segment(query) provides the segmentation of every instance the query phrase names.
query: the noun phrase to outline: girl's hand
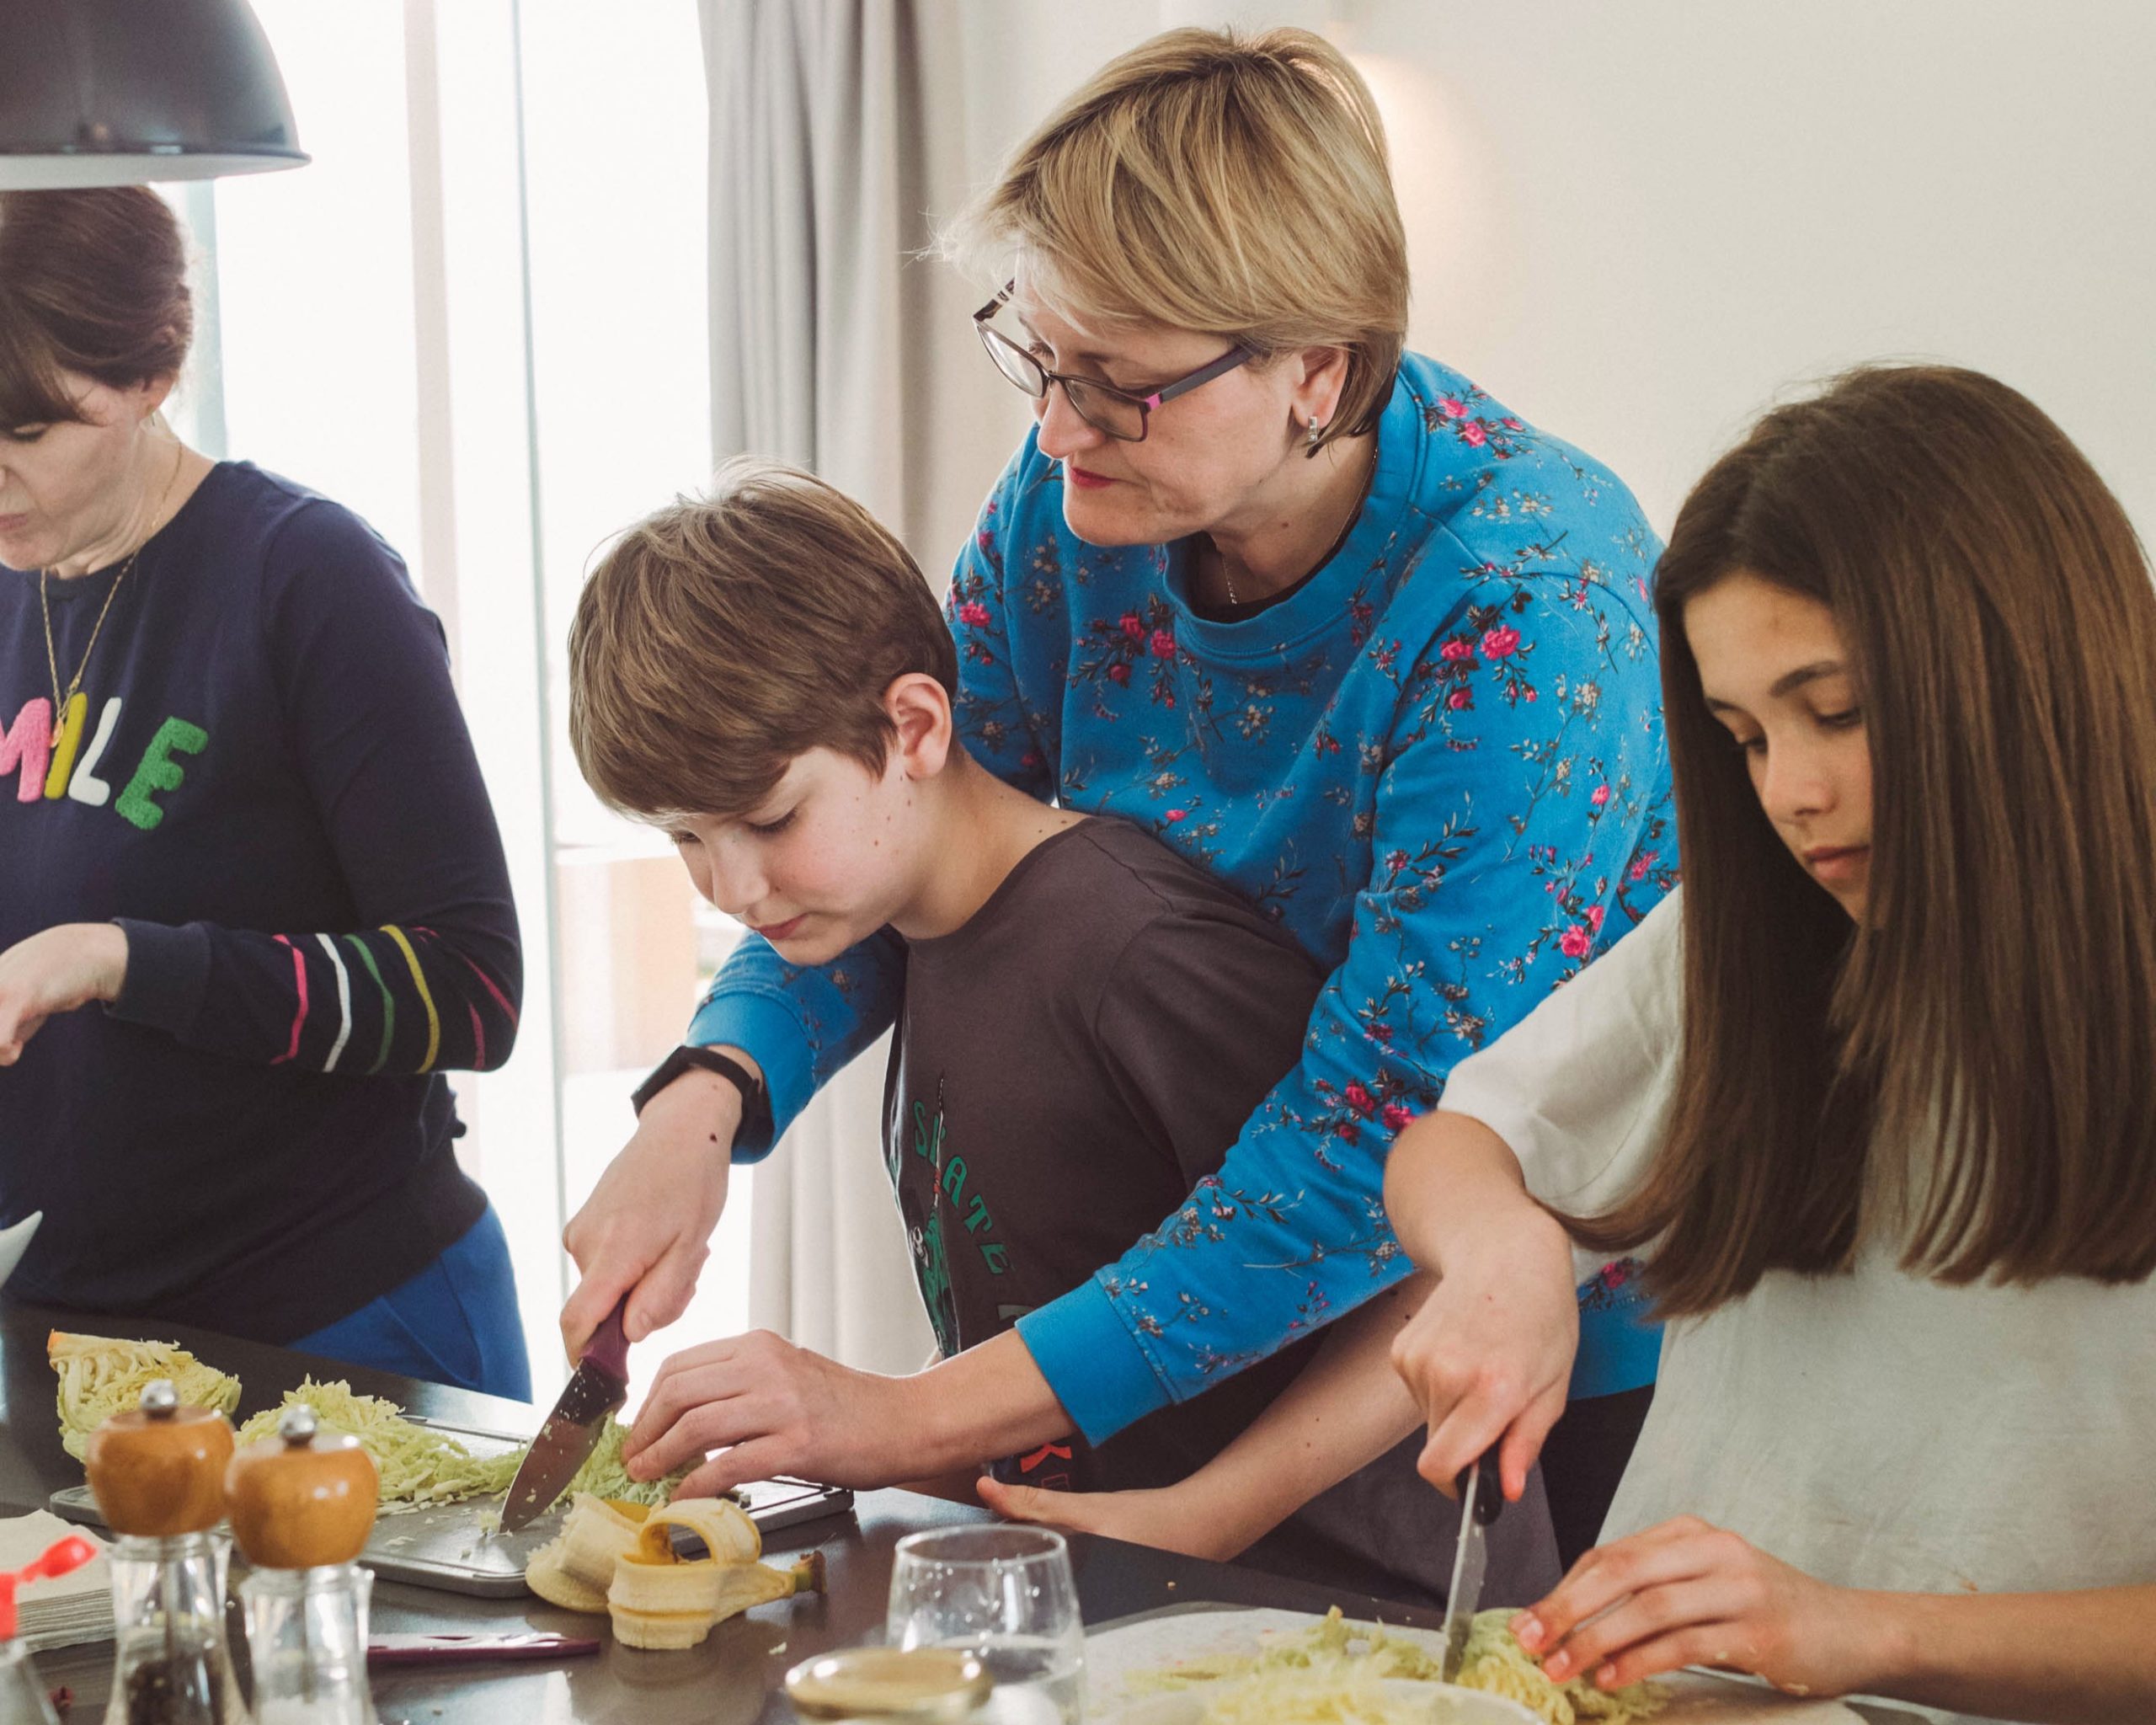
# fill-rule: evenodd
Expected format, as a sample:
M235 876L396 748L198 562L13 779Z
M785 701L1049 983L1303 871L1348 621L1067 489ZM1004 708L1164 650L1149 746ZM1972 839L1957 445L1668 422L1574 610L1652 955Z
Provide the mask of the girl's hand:
M13 1065L47 1017L95 1001L109 1001L118 998L126 972L128 949L125 932L111 922L56 925L0 953L0 1065Z
M1553 1681L1585 1674L1600 1689L1613 1689L1693 1664L1757 1674L1790 1695L1838 1696L1872 1688L1889 1665L1881 1646L1886 1616L1865 1605L1867 1594L1823 1583L1756 1549L1737 1535L1686 1516L1588 1552L1549 1597L1513 1620L1513 1632Z
M1097 1492L1063 1492L1006 1483L984 1474L976 1485L980 1501L1007 1519L1052 1525L1075 1532L1097 1535L1203 1558L1227 1562L1241 1549L1207 1526L1184 1490L1175 1488Z
M1553 1220L1524 1201L1511 1226L1491 1235L1494 1252L1454 1254L1430 1295L1391 1343L1391 1363L1422 1410L1429 1434L1417 1470L1442 1493L1453 1496L1457 1475L1501 1439L1499 1471L1505 1499L1517 1502L1548 1431L1563 1413L1578 1336L1578 1311L1567 1240Z

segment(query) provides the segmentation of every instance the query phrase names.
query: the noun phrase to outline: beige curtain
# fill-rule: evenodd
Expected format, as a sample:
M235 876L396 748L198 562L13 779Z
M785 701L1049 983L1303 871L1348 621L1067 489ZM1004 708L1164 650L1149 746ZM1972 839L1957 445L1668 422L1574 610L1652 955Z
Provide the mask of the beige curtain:
M711 109L711 355L715 454L763 453L806 466L864 502L900 535L940 592L981 499L1026 424L1022 401L996 381L966 323L977 293L947 266L920 254L994 159L969 163L958 0L700 0ZM885 1045L879 1044L825 1088L753 1178L751 1321L855 1365L888 1372L915 1370L931 1348L880 1156L881 1089Z

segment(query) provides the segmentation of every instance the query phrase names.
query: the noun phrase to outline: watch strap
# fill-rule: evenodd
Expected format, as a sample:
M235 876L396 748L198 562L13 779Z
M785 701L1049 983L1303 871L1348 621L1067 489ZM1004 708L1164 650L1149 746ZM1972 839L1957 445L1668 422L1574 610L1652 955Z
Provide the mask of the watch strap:
M737 1087L742 1100L742 1117L738 1137L750 1145L769 1145L772 1134L772 1121L767 1089L740 1062L713 1049L695 1044L685 1044L676 1047L632 1093L632 1104L639 1116L648 1102L687 1071L702 1069L727 1078Z

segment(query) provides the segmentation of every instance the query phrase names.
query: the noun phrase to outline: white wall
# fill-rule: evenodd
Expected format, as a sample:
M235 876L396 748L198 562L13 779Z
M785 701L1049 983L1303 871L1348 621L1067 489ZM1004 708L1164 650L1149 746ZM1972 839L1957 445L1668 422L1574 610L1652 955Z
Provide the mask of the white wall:
M2156 534L2156 9L2138 0L2047 0L2042 7L1967 0L1639 0L1498 7L1438 0L1332 0L1332 4L1205 4L1203 0L1105 0L1076 9L1052 0L969 0L969 26L995 43L1000 72L969 132L1011 141L1095 65L1168 23L1288 21L1324 30L1352 53L1386 115L1414 270L1412 344L1462 368L1507 403L1614 465L1665 531L1689 483L1758 410L1793 384L1870 357L1938 357L1990 371L2033 396L2091 455L2150 540Z

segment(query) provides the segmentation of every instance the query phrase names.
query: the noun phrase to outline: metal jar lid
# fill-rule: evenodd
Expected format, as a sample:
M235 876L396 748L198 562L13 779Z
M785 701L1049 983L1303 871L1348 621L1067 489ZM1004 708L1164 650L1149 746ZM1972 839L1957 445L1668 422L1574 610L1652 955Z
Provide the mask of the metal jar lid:
M878 1718L919 1722L963 1721L982 1706L994 1688L993 1680L978 1657L957 1648L863 1647L819 1655L796 1665L787 1674L783 1685L795 1711L804 1718L820 1720Z

